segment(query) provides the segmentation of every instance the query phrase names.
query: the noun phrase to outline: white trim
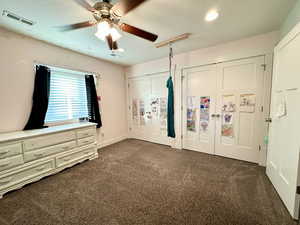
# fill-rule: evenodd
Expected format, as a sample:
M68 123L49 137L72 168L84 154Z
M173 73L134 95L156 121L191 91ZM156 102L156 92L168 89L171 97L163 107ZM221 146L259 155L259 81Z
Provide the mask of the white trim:
M97 148L100 149L105 147L119 142L124 140L128 138L128 136L127 135L124 135L114 138L103 141L100 141L100 143L98 143Z
M99 73L95 72L86 71L78 69L76 69L65 66L52 65L43 63L36 61L34 61L34 71L36 66L41 65L46 66L55 71L61 72L68 73L81 75L93 75L101 78L101 75Z

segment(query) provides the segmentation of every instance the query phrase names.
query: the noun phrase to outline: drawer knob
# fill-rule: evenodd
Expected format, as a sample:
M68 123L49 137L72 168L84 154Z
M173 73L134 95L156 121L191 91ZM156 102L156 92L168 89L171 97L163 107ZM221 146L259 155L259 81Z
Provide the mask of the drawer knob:
M45 155L41 153L39 154L34 154L34 156L39 157L43 157Z
M66 146L62 148L65 150L69 149L69 146Z

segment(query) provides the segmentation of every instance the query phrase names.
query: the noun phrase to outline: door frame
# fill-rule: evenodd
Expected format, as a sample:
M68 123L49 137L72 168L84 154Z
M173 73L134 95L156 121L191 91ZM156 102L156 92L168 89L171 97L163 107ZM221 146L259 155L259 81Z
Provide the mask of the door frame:
M204 64L200 64L196 66L182 67L180 71L180 101L178 101L178 105L177 110L179 108L181 112L180 121L181 126L180 127L180 132L181 136L180 141L180 146L183 150L183 130L185 129L184 124L184 112L183 107L184 97L183 93L184 81L185 70L203 66L216 65L221 63L232 62L261 56L265 56L265 63L261 66L264 66L264 78L262 98L262 108L263 112L262 114L262 118L268 118L270 113L271 90L272 84L273 59L273 54L261 54L263 55L258 55L247 57L224 61L219 61L215 63ZM265 167L267 159L267 144L264 137L268 135L269 124L262 121L263 123L262 127L261 127L259 136L260 138L259 142L260 144L260 148L259 155L258 164Z

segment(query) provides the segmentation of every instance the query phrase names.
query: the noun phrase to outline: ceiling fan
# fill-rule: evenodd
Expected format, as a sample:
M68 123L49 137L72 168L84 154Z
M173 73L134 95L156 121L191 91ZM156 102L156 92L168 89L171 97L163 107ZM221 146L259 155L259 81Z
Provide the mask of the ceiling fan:
M111 4L111 0L103 0L96 3L92 6L85 0L75 0L77 3L92 13L95 19L94 21L87 21L79 23L67 25L60 27L60 30L67 31L85 28L97 25L97 31L95 35L102 40L107 42L109 49L113 51L119 49L118 46L117 41L121 36L121 35L116 28L118 28L123 31L134 35L152 42L156 41L158 37L157 35L143 30L125 23L121 23L120 20L123 16L137 7L147 0L121 0L114 5Z

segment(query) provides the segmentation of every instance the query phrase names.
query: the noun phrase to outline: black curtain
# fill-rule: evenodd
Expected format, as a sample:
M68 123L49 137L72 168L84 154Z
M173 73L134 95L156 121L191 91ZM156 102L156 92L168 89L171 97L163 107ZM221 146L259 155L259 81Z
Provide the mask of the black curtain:
M48 67L42 66L36 66L36 72L35 79L33 96L32 101L32 108L30 116L28 121L24 129L24 130L37 129L44 128L44 122L48 107L50 88L50 70Z
M98 99L96 89L93 75L86 75L85 78L87 95L88 109L89 117L89 121L92 122L97 123L97 128L103 127L102 126L101 116L100 113Z

